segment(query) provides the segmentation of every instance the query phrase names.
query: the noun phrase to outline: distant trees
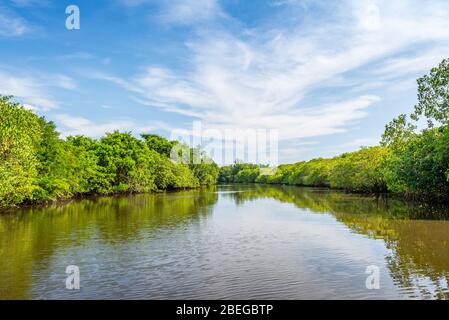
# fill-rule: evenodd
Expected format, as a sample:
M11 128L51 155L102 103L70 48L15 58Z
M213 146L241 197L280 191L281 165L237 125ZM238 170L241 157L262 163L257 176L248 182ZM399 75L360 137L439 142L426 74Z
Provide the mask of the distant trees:
M226 180L223 176L230 176L226 182L248 183L251 182L270 184L282 184L317 187L327 187L343 189L360 192L382 192L387 190L382 169L385 159L388 153L388 149L384 147L372 147L370 148L363 148L359 151L345 154L332 159L316 159L306 162L301 162L294 164L279 166L272 174L268 175L264 174L259 167L252 168L253 165L243 164L236 164L232 166L222 168L220 174L220 183Z
M369 148L363 148L356 152L348 153L334 159L332 169L329 174L329 178L330 186L334 188L345 189L351 191L366 192L371 193L387 191L387 185L385 180L383 168L389 151L384 147L373 147Z
M218 178L218 182L223 183L254 183L257 177L259 176L260 168L258 165L252 164L246 164L239 161L236 161L234 165L227 166L221 167L219 173Z

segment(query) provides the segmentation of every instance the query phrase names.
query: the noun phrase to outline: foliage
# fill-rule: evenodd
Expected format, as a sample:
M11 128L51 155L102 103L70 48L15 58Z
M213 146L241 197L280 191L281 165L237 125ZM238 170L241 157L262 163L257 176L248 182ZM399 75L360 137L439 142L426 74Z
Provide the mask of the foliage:
M326 187L330 186L329 180L330 168L332 165L332 159L316 159L308 162L304 162L296 164L292 169L290 174L287 179L287 183L293 185L298 185L318 187Z
M381 145L386 146L394 147L398 147L405 144L413 137L416 126L408 122L407 115L403 114L394 119L389 123L385 126L385 130L382 136Z
M170 141L163 137L161 137L155 134L141 134L141 136L145 141L147 145L150 150L153 150L162 155L169 157L172 149L179 142L175 141Z
M208 155L199 148L190 148L190 156L189 167L190 169L198 180L201 185L208 185L215 184L217 181L219 173L219 168Z
M150 150L144 142L136 138L130 133L121 133L116 131L100 139L97 149L97 153L99 164L106 175L106 179L103 192L107 193L118 192L147 192L157 189L154 180L155 167L157 163L157 155L156 151Z
M382 166L389 149L382 147L373 147L371 148L364 148L359 151L342 155L342 156L331 159L316 159L306 162L301 162L289 165L281 165L275 170L274 174L268 175L261 174L259 168L253 169L248 169L249 165L237 164L231 167L222 168L219 181L224 182L226 175L233 174L227 181L242 183L253 182L271 184L283 184L303 186L322 187L329 187L343 189L360 192L379 192L386 191L386 186L383 175Z
M260 174L260 170L259 168L256 168L252 169L246 169L242 170L238 173L236 178L236 182L241 183L254 183L259 175Z
M413 195L423 196L430 198L447 199L449 189L449 59L442 61L438 67L431 69L430 74L418 79L418 103L410 117L413 121L417 122L424 116L429 127L419 132L416 124L408 123L404 114L386 126L382 142L392 150L386 162L385 171L386 182L390 191ZM439 123L439 127L434 126Z
M418 103L415 107L415 111L412 115L412 119L417 121L422 116L426 116L429 128L434 127L435 122L444 125L449 125L449 59L444 59L437 68L432 68L429 75L426 75L417 80L418 84Z
M251 176L251 172L260 170L258 165L250 164L243 163L237 160L233 165L221 167L218 174L218 183L231 183L238 182L238 174L242 171L246 170L245 175ZM251 182L255 182L255 177L253 181L241 181L247 183ZM249 180L241 175L240 178L242 179Z
M0 208L10 207L28 202L44 202L70 198L77 195L96 194L131 193L190 188L216 183L218 175L218 166L197 149L201 156L199 164L177 164L169 159L170 151L177 143L152 134L142 134L143 140L136 138L131 134L116 131L96 140L83 136L68 137L61 139L54 123L45 120L19 104L12 101L11 97L0 97Z
M39 161L37 155L37 147L41 140L42 133L38 118L35 114L16 103L12 101L10 96L0 96L0 207L10 206L30 199L35 188L34 184L38 171Z
M387 191L386 183L384 177L383 169L385 160L388 154L388 149L384 147L373 147L369 148L363 148L356 152L345 154L337 158L336 158L329 176L330 185L331 187L353 191L366 192L383 192Z
M415 135L413 139L399 148L394 148L386 164L386 178L388 186L391 191L409 194L425 194L433 196L431 197L443 198L449 194L449 185L448 181L449 167L449 127L445 126L438 128L425 130L422 134Z

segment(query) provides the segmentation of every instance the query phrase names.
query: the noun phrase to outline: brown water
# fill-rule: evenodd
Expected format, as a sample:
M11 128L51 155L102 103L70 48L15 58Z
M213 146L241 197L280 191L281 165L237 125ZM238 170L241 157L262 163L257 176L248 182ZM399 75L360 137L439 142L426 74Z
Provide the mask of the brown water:
M333 191L288 187L231 185L192 191L79 200L60 206L19 210L0 215L0 298L51 299L323 299L449 299L449 221L449 212L411 205L395 200L364 197ZM66 290L67 265L77 265L80 270L80 290ZM380 270L379 289L369 290L366 286L366 267L376 265Z

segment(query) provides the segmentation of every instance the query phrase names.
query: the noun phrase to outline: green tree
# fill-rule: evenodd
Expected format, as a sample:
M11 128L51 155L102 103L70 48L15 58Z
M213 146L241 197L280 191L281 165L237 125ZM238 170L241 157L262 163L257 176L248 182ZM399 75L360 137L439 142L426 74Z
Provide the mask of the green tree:
M417 120L424 115L427 119L428 125L430 128L434 126L436 122L445 125L449 125L449 59L444 59L437 68L432 68L429 75L424 76L418 80L418 103L415 107L415 111L412 115L412 119Z
M422 195L444 199L449 193L449 185L448 181L449 167L449 129L446 125L442 127L426 130L421 134L416 135L399 149L393 149L391 154L387 160L385 169L386 175L386 180L389 188L392 192L396 192L414 195Z
M384 146L388 146L396 148L400 148L400 147L408 142L414 135L415 129L416 131L416 126L408 122L407 115L403 114L394 119L389 123L385 126L385 130L382 136L381 144Z
M0 207L8 207L16 205L30 199L35 188L34 183L38 173L38 168L39 162L36 153L37 147L41 140L42 133L38 117L32 112L12 100L11 96L0 96Z
M91 138L83 136L67 137L66 148L70 149L69 150L73 164L71 167L71 178L72 192L75 194L98 193L102 193L104 186L109 185L106 181L106 177L99 164L99 159L97 155L98 142Z
M428 75L418 79L418 102L410 119L417 121L424 116L427 120L428 128L419 133L416 130L416 126L407 122L406 116L402 115L386 126L382 143L392 149L386 162L385 174L388 187L390 191L443 199L449 192L449 147L449 59L442 61L438 67L432 69ZM436 123L441 126L434 129Z
M356 152L345 154L335 159L335 164L334 164L329 177L331 187L344 189L352 191L363 192L385 192L387 189L384 174L384 169L385 163L389 150L384 147L371 147L369 148L363 148Z
M149 150L146 144L142 141L132 136L132 133L121 133L116 131L100 139L97 149L97 154L103 175L105 175L107 184L101 192L145 192L155 190L156 186L154 181L156 164L158 154L153 150Z
M189 167L193 174L198 180L201 185L211 185L216 183L219 175L219 168L209 156L200 148L196 147L197 148L190 148L189 151L190 155L189 162Z
M73 194L71 184L72 173L70 174L71 168L76 160L70 152L63 140L59 138L59 134L56 130L56 125L52 122L47 122L43 117L39 119L42 132L42 138L36 153L39 160L38 177L36 180L37 187L33 195L33 199L38 201L51 200L55 200L61 198L70 198Z
M260 173L260 168L256 168L252 169L244 169L238 172L236 179L236 182L241 183L252 183L256 182L256 180Z
M167 139L155 134L141 134L141 136L145 141L147 145L150 150L153 150L162 155L169 157L172 149L179 142L175 141L171 141L167 140Z

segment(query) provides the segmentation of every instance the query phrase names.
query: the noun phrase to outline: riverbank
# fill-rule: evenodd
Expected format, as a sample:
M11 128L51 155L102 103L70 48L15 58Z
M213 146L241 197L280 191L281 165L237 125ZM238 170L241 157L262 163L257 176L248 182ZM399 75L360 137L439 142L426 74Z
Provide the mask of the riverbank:
M5 214L13 213L18 210L41 209L53 207L60 207L74 203L78 201L87 200L91 200L93 201L104 198L116 198L129 197L139 195L155 195L175 193L179 192L201 190L205 188L209 188L215 185L203 185L205 186L200 186L188 188L172 189L162 190L158 190L146 192L125 192L109 194L102 194L98 193L73 195L72 197L68 198L62 198L53 200L49 200L34 202L26 202L16 205L12 207L6 207L0 208L0 215Z
M218 186L237 185L241 185L243 186L247 185L260 186L279 186L303 188L307 188L319 190L326 190L330 191L341 192L345 194L363 197L376 198L376 199L383 198L387 198L402 201L416 205L426 206L430 208L435 207L440 208L444 208L447 212L449 218L449 198L446 197L438 198L430 196L414 194L407 194L388 192L374 192L356 191L348 190L340 188L334 188L327 186L294 185L282 183L263 183L259 182L241 183L235 182L237 183L219 183Z

